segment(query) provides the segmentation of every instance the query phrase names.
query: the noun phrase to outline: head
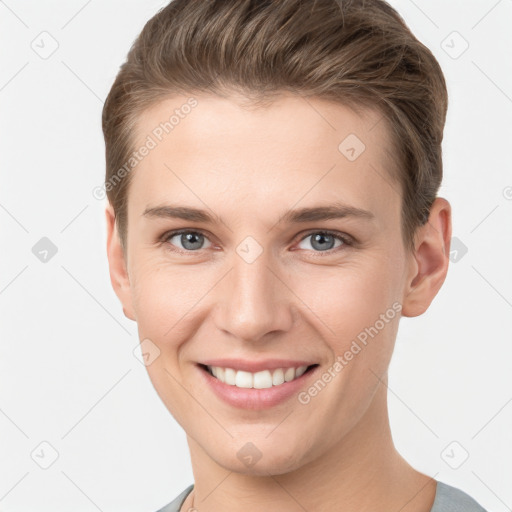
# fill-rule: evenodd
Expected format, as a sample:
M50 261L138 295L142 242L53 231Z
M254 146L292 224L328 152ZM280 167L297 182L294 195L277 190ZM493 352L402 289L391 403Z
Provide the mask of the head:
M190 437L215 462L236 471L282 473L296 469L324 453L352 429L385 394L377 390L388 369L401 316L416 316L425 312L443 283L447 271L451 223L449 202L436 196L442 177L441 145L448 98L442 72L432 53L413 36L397 12L383 1L297 0L261 1L175 0L149 20L127 55L103 107L103 128L106 143L108 252L111 280L126 316L137 322L140 340L151 344L152 361L146 367L159 396ZM284 358L315 363L318 377L336 372L320 392L304 388L301 395L264 410L237 408L220 401L202 381L198 363L217 358L267 359ZM250 440L263 454L262 461L248 469L236 454ZM268 434L292 410L290 419Z

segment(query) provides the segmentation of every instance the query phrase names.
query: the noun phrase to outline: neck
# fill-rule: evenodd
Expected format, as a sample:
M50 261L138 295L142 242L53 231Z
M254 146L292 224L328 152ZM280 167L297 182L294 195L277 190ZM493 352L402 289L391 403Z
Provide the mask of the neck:
M389 425L387 402L387 386L379 385L371 404L359 422L336 444L313 460L291 472L277 475L259 476L237 473L219 465L191 438L187 437L190 450L194 477L194 489L182 508L185 512L193 501L195 509L201 512L238 512L242 502L245 512L258 512L263 509L269 512L294 512L301 509L321 512L340 509L344 512L370 512L378 509L399 510L403 512L430 512L435 497L436 483L434 479L415 470L403 459L394 446Z

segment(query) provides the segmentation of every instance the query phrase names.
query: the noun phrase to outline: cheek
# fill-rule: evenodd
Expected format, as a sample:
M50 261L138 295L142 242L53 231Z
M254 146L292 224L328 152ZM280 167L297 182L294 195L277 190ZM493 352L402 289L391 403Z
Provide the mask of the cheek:
M355 263L329 268L325 267L312 270L306 279L295 279L291 287L304 305L303 312L309 308L314 315L308 314L312 318L317 317L315 324L323 325L322 332L329 332L329 338L344 340L354 337L364 328L375 323L379 319L379 315L390 309L399 296L398 291L396 272L385 258L368 257Z
M179 330L181 319L185 320L187 313L193 309L196 304L204 294L203 288L207 290L206 283L201 284L201 280L194 276L193 273L160 265L153 266L148 264L141 267L136 274L132 284L132 296L139 326L148 331L161 342L174 338Z
M397 299L396 272L388 260L380 255L359 260L358 264L330 269L323 269L310 279L295 283L294 289L310 310L302 309L308 320L330 351L332 364L338 361L341 366L333 370L341 378L336 378L331 392L340 387L344 389L348 396L359 396L362 405L374 391L378 380L372 373L380 375L384 372L391 358L399 323L401 306ZM333 398L334 402L338 403L338 399Z
M146 369L156 391L177 422L185 428L190 397L183 389L184 376L179 361L182 347L194 332L190 321L194 316L199 301L204 294L203 288L207 285L200 286L200 280L193 277L192 267L188 268L189 272L184 272L182 268L162 265L161 261L148 260L138 265L131 281L133 304L137 319L138 336L141 341L148 339L155 345L158 354Z

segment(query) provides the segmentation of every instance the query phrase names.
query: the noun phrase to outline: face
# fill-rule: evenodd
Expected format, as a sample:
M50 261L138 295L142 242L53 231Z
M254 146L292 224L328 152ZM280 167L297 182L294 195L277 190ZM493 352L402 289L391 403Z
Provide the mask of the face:
M109 258L112 281L127 316L137 322L139 335L150 353L147 368L155 389L168 409L207 458L229 470L254 474L281 474L298 468L334 448L355 428L374 404L379 380L387 372L401 315L413 316L424 311L441 285L446 271L446 258L432 259L433 250L411 254L405 252L400 230L401 198L399 186L389 177L394 155L385 123L377 112L367 110L362 116L344 106L319 99L303 99L287 94L265 108L242 109L239 98L198 95L196 107L183 109L188 97L173 97L148 110L139 120L137 148L143 145L149 134L157 143L134 169L128 196L128 233L125 259L120 249L111 210L106 210L109 221ZM314 366L297 379L263 389L241 388L220 382L199 365L221 359L233 359L217 366L236 368L236 364L264 362L259 382L265 382L265 363L274 372L275 367ZM176 109L185 112L168 134L157 129ZM424 232L426 243L450 240L440 221L441 228ZM245 463L244 453L262 458L254 465ZM243 386L244 374L235 381Z

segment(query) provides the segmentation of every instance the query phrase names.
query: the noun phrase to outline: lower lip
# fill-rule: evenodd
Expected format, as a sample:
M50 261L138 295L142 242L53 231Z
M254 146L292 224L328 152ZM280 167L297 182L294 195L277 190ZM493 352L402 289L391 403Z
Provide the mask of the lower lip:
M268 409L281 403L295 395L304 387L307 380L318 371L319 366L315 366L296 379L268 388L261 389L249 388L242 388L224 383L214 377L206 370L202 367L198 365L198 369L203 378L217 396L232 406L243 409L260 410Z

